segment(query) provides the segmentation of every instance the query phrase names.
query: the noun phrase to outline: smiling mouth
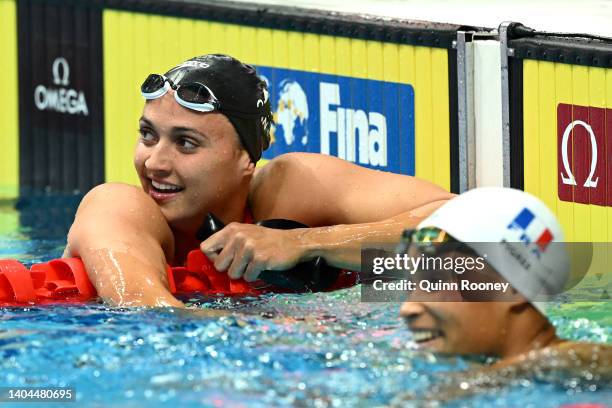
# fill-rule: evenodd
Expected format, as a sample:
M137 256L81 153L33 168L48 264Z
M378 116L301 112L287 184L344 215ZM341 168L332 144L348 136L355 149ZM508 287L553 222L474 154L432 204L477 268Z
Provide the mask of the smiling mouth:
M439 330L415 329L411 329L412 333L412 337L414 341L418 344L422 344L443 337L443 332Z
M155 180L151 180L151 190L157 193L162 194L171 194L179 192L183 190L184 188L176 185L165 183L156 182Z

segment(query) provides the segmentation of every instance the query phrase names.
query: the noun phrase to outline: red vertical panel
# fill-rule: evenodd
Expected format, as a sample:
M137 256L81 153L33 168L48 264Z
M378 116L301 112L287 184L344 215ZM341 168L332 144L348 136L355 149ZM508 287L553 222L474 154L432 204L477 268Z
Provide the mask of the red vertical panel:
M612 110L600 108L565 104L559 104L557 108L557 123L558 195L560 200L565 201L606 206L612 206L612 186L608 186L607 180L612 180L612 166L608 166L608 157L612 157L612 143L608 141L606 132L612 133ZM566 138L566 147L562 145Z
M571 164L576 185L574 187L574 202L589 204L589 191L582 185L587 179L589 173L591 153L590 142L590 136L586 129L580 123L588 123L589 119L589 107L573 105L573 122L575 125L573 128L570 143L572 147L573 155L573 160Z
M572 121L572 105L564 104L559 104L557 108L557 160L558 196L560 200L572 202L573 200L573 186L563 183L563 178L569 177L564 167L563 156L562 140L565 129L569 126ZM571 140L570 138L566 152L567 158L571 171L572 155Z
M590 148L588 159L588 176L591 172L591 166L595 165L595 171L591 178L592 182L597 185L586 189L590 194L590 203L597 205L606 206L606 201L607 169L605 152L605 109L599 108L589 107L589 122L596 140L594 146L591 140L591 134L587 135ZM596 156L593 158L593 151L594 147L597 151ZM578 185L582 186L584 182Z
M607 200L607 206L612 206L612 109L606 109L605 113L606 119L605 133L604 140L605 138L606 154L606 160L604 163L606 167L607 171L606 178Z

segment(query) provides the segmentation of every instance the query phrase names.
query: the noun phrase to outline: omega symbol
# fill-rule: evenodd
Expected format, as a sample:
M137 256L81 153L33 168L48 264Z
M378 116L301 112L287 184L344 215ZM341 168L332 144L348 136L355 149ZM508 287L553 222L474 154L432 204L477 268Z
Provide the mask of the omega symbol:
M69 80L70 70L69 65L66 59L62 57L59 57L54 60L52 67L53 78L53 82L55 85L66 86L69 84ZM61 72L59 71L61 66Z
M592 180L597 166L597 144L595 135L590 125L580 120L575 120L568 125L563 134L562 139L562 160L564 169L568 177L566 178L561 171L561 176L563 184L572 185L576 185L576 180L570 168L568 156L568 139L574 127L579 125L585 128L589 134L592 150L590 173L583 186L589 188L593 188L597 187L598 177L594 181Z

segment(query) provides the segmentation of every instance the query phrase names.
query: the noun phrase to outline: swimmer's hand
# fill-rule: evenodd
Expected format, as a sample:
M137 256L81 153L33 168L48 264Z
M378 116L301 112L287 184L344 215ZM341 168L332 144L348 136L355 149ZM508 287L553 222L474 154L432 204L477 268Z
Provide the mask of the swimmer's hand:
M286 270L292 268L298 263L315 257L308 242L303 238L308 228L302 228L287 230L274 229L251 224L231 223L201 243L200 248L205 255L211 260L218 271L227 271L229 278L238 279L242 277L249 282L256 281L263 270Z

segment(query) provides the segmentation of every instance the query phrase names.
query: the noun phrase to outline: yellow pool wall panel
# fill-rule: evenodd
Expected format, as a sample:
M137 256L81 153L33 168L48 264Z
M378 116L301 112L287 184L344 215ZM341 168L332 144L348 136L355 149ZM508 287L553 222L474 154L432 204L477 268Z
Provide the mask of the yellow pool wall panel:
M137 184L137 178L131 161L137 138L137 123L142 111L143 103L138 86L150 72L163 72L189 58L209 53L224 53L236 56L247 63L274 68L292 69L317 73L396 82L412 85L415 95L415 175L450 189L450 140L448 50L332 36L221 23L114 10L103 10L105 120L105 162L106 180Z
M558 171L557 156L557 107L560 103L612 109L612 69L573 65L525 59L523 64L524 166L524 189L540 198L550 207L560 220L566 236L566 242L612 242L612 207L561 201L558 197L557 186ZM610 136L610 129L606 129L607 135Z
M0 151L0 199L17 197L19 193L19 121L18 76L17 27L17 5L15 0L0 0L0 52L2 56L0 60L0 89L2 89L2 96L0 106L0 132L2 143Z

